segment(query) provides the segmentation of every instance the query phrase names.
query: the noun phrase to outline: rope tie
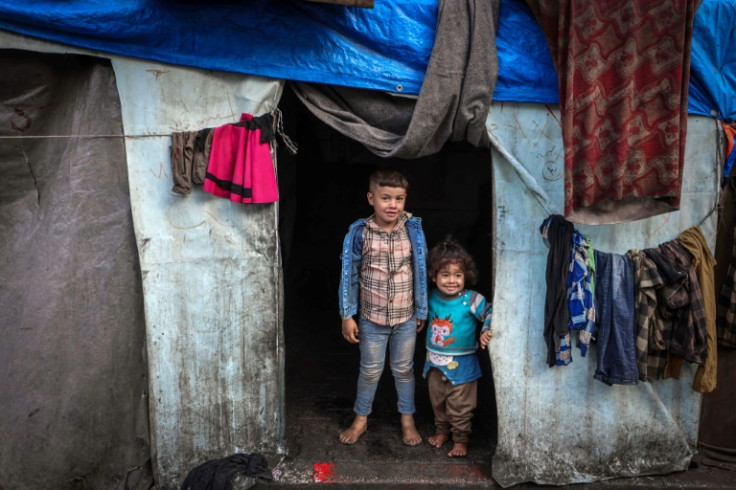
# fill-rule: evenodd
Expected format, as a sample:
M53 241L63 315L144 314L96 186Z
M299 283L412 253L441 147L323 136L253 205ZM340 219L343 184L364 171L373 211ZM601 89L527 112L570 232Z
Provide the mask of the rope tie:
M275 108L272 112L273 116L273 121L274 129L279 136L289 151L292 155L296 155L298 150L298 146L289 136L285 134L283 127L283 117L282 113L279 108Z

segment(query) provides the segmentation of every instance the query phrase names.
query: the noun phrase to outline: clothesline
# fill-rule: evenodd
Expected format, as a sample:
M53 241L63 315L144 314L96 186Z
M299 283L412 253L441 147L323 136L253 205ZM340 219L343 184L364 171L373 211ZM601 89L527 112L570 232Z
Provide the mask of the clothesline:
M95 139L96 138L124 138L128 139L160 137L171 137L171 132L166 133L141 134L133 135L124 134L120 135L96 135L92 134L70 135L1 135L0 139L60 139L83 138ZM273 117L273 130L281 137L283 142L289 151L293 154L297 154L298 146L285 134L283 124L283 114L279 108L275 108L271 113Z
M125 134L121 135L90 135L86 134L74 135L14 135L10 136L6 135L0 136L0 139L40 139L87 138L93 139L94 138L132 138L165 137L170 137L172 133L163 133L159 134L155 133L156 134L147 134L129 135Z
M717 353L716 338L716 296L713 278L714 257L698 225L688 228L675 238L652 248L628 250L625 255L596 251L586 237L582 236L571 222L556 214L546 219L540 228L544 242L549 248L545 278L546 285L544 337L547 344L547 362L549 366L564 366L572 362L570 335L571 331L580 331L579 346L584 357L591 338L597 342L598 354L595 378L607 384L633 385L640 381L652 381L667 378L678 378L683 361L698 364L692 388L704 394L715 389ZM715 206L704 219L719 207Z

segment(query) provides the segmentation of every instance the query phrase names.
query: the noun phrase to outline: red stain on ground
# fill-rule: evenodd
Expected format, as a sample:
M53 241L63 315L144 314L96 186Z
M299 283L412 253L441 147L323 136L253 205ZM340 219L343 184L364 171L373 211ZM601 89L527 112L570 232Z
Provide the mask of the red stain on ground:
M313 481L317 483L331 483L333 478L334 467L334 463L315 463L313 467Z

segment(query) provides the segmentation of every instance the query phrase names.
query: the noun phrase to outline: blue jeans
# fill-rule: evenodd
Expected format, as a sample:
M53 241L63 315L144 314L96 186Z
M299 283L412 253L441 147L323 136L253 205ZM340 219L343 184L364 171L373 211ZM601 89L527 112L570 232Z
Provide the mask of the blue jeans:
M417 325L414 317L403 323L392 327L373 323L360 315L359 326L360 370L357 387L357 394L354 408L355 414L368 416L371 412L374 397L384 367L387 345L389 349L390 364L398 397L398 411L402 414L413 414L415 410L414 398L415 388L415 381L413 367L413 362L417 332Z
M594 378L609 385L616 384L632 385L637 383L639 379L635 345L636 330L634 296L634 265L627 256L602 252L595 250L596 272L595 298L596 304L596 318L598 326L597 344L598 360Z

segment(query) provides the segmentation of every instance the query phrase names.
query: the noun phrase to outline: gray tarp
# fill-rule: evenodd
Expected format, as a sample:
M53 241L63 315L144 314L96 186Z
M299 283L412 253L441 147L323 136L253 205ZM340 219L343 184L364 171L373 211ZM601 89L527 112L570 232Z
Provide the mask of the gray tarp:
M0 488L112 488L149 486L150 476L146 391L145 333L141 279L132 223L120 106L114 75L109 61L74 55L47 55L22 51L0 50L0 177L0 259L2 263L0 375Z
M466 141L476 146L490 147L485 125L498 72L495 44L495 36L500 0L440 0L436 38L424 81L417 100L357 89L296 83L294 87L296 93L308 109L329 126L364 145L375 154L384 157L415 158L431 155L439 151L447 141Z

